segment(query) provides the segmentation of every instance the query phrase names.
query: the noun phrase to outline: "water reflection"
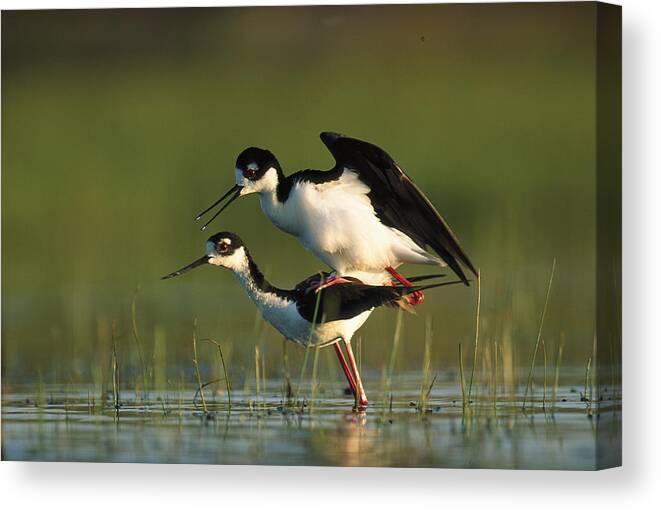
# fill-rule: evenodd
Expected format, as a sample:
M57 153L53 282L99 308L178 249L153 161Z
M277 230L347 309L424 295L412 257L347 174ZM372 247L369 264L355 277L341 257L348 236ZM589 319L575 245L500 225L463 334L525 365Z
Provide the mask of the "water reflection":
M523 414L515 402L494 403L477 401L468 413L456 402L455 388L439 386L432 396L433 405L424 414L409 404L418 389L402 383L391 408L389 402L377 402L366 411L349 412L351 401L344 397L319 399L311 411L303 406L283 406L277 396L266 397L257 407L249 394L237 393L231 410L227 409L223 398L209 400L210 411L207 415L192 405L192 388L177 396L171 395L147 405L131 400L135 395L123 394L118 420L112 407L89 402L86 389L59 394L53 388L51 397L40 402L31 391L3 394L2 421L2 450L4 460L35 460L303 465L581 469L594 469L598 447L617 449L620 433L618 421L612 417L619 409L618 399L600 406L590 418L582 401L566 387L559 388L559 397L568 400L553 413L537 405Z

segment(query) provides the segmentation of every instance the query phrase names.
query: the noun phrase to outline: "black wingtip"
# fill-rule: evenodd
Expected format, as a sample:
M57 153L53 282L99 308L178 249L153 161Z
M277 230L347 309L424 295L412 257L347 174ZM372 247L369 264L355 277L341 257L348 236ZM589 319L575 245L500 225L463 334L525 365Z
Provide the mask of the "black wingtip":
M479 278L479 269L476 268L459 244L458 240L455 239L456 245L453 253L450 255L457 258L451 261L455 264L449 264L461 279L465 281L465 282L468 287L468 281L466 278L465 274L461 268L460 262L477 278Z
M457 261L457 260L450 256L449 256L445 258L447 264L454 272L464 285L469 286L469 281L464 272L461 266Z
M324 132L320 133L320 137L323 142L326 143L332 143L336 141L341 138L345 137L346 136L340 133L328 131Z
M463 253L462 261L474 275L477 278L479 278L479 268L476 268L474 265L465 253Z

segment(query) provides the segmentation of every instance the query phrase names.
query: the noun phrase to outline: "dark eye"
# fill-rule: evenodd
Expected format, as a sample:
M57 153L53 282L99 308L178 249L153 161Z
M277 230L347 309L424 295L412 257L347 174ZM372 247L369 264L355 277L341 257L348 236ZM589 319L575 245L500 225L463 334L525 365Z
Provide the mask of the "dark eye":
M257 170L253 169L247 169L245 172L246 177L251 180L254 180L257 174Z
M217 249L218 253L226 253L228 250L228 244L224 242L222 242L217 245Z

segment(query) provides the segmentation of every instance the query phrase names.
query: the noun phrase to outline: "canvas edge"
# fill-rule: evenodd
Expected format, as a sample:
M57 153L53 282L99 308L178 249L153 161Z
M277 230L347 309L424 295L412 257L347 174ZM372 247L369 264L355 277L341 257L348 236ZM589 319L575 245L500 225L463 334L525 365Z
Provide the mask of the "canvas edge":
M622 8L618 5L595 2L596 30L596 198L596 332L595 345L596 367L595 376L596 390L593 395L596 409L596 447L595 470L622 466L621 381L622 326L621 316L622 276L622 32Z

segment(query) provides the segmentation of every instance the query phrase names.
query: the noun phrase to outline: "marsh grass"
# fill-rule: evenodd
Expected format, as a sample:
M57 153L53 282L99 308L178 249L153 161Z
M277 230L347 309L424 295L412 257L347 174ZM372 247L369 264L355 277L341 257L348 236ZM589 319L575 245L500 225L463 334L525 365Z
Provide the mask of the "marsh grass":
M466 389L464 377L464 371L463 356L462 345L463 344L459 343L459 366L460 380L460 384L462 399L462 406L465 410L467 407L467 402Z
M261 358L261 369L260 373L261 377L264 381L266 381L268 377L266 370L265 357L267 356L262 355ZM260 349L261 352L263 352L263 349Z
M388 420L387 415L391 413L393 395L392 394L392 381L397 355L399 345L403 327L403 309L398 309L392 344L388 364L383 364L381 368L380 386L381 396L381 412L379 417L382 422Z
M318 363L319 355L322 348L314 348L313 364L312 368L310 398L309 413L312 414L313 413L314 405L316 400L318 385L317 377Z
M433 327L431 315L426 317L425 332L425 342L422 365L422 375L420 387L420 391L418 400L417 409L419 413L425 413L428 406L429 399L436 377L431 378L431 356L433 337Z
M395 365L397 359L397 355L403 327L403 311L400 307L398 310L396 323L393 338L393 342L391 350L387 373L385 383L386 393L391 393L391 388L392 378L394 373Z
M154 390L163 391L167 386L167 341L165 329L159 325L154 326L153 339L153 351L151 361L151 372L152 380L150 385Z
M119 363L117 354L116 337L116 328L114 320L112 326L111 341L112 339L112 355L111 360L112 385L113 405L115 412L115 417L118 418L119 416L120 403L119 399L120 391L120 376Z
M147 367L141 339L138 331L136 313L136 307L137 297L140 290L140 286L138 286L134 293L131 305L131 317L132 333L136 344L140 365L142 377L142 398L145 402L148 398L148 371Z
M305 400L298 402L303 381L305 374L310 351L313 348L318 351L318 348L312 347L313 328L311 328L302 363L297 386L293 401L294 403L302 412L305 406ZM317 294L312 320L313 325L317 324L317 322L319 311L320 300L323 290L320 290ZM324 323L325 317L322 315L320 323ZM324 283L323 276L320 280L320 284Z
M552 408L555 412L555 407L557 400L558 396L558 390L560 378L560 373L565 339L564 334L561 337L556 356L555 369L554 381L552 398L553 406Z
M468 399L470 404L472 393L475 370L477 364L478 348L479 342L480 320L481 296L481 274L478 268L477 281L477 301L476 308L475 331L473 351L473 361L471 369L470 382L469 380Z
M181 371L177 380L177 414L180 420L183 418L184 401L183 400L184 377Z
M198 319L194 319L192 337L194 379L179 372L179 380L168 375L166 329L158 324L154 328L150 361L146 362L144 337L138 331L136 291L131 302L131 311L120 335L115 321L98 319L98 343L104 345L102 363L90 364L91 380L83 403L89 415L107 411L110 393L115 417L130 411L125 403L140 401L146 410L152 404L163 417L175 412L180 418L186 413L187 403L183 403L184 387L195 383L194 408L200 406L209 420L220 409L230 410L235 404L240 414L244 400L234 401L226 346L231 353L235 347L231 341L220 342L211 338L198 338ZM506 313L496 321L491 318L487 300L482 304L481 277L478 281L474 320L475 333L472 339L472 367L469 375L464 364L464 343L458 342L458 362L462 407L462 425L468 426L487 417L498 417L498 411L515 405L525 411L556 411L560 382L563 377L564 333L556 348L554 365L550 342L543 333L556 271L555 259L548 280L544 304L537 328L536 340L525 388L516 378L526 375L517 371L517 351L512 338L513 322L510 314ZM245 376L237 380L240 389L243 380L243 395L251 394L246 403L257 417L263 417L277 407L286 413L289 408L299 415L305 412L316 416L323 412L326 391L320 380L336 388L339 374L334 356L320 354L320 349L309 346L303 350L295 392L292 382L288 340L283 339L281 366L282 406L275 405L266 392L268 381L266 361L269 355L265 322L256 316L254 324L254 378L250 363L232 368ZM381 369L382 399L375 399L375 415L392 420L402 405L399 387L393 391L404 335L404 314L399 310L395 321L391 348ZM434 320L430 314L424 320L424 344L415 392L408 401L420 416L436 410L430 403L438 374L434 374ZM581 399L586 404L588 415L593 413L594 346L585 366ZM537 386L532 375L539 355L543 356L543 384ZM67 414L72 408L67 393L76 383L69 377L64 386L64 410ZM355 344L359 369L363 363L362 337L357 337ZM227 404L214 398L222 395L222 383L210 395L209 386L224 382ZM39 407L44 400L43 380L35 402ZM539 387L542 391L540 408L532 397ZM209 343L215 353L199 347L200 342ZM135 390L135 399L125 396L127 391ZM297 355L293 365L294 374L301 356ZM315 308L315 323L319 312L319 296ZM611 369L611 387L615 387L615 374ZM309 381L307 377L310 361L312 366ZM211 378L207 374L207 366L211 366ZM409 338L405 339L410 357Z
M261 370L260 355L260 349L258 345L255 345L255 380L256 384L255 391L255 403L258 413L260 409L260 394L261 378L260 374Z
M192 345L193 343L193 357L192 362L193 364L197 382L197 392L199 393L204 413L208 416L208 409L204 392L204 386L202 383L199 367L198 359L197 346L197 318L195 318L193 322ZM194 402L195 404L195 397Z
M289 365L288 344L289 342L286 337L283 337L282 342L282 372L283 378L282 387L282 400L284 405L288 405L291 400L293 396L290 373Z
M584 388L583 392L581 394L581 400L586 403L586 410L589 416L593 415L592 414L592 386L591 375L592 355L587 360L585 369Z
M516 364L512 339L512 328L511 313L508 313L505 318L499 344L500 355L502 376L502 396L512 401L516 392L517 381L515 368Z
M228 409L230 409L232 405L231 384L227 366L223 353L222 348L219 342L213 339L209 338L205 338L200 340L201 341L210 343L216 346L217 352L219 357L220 365L223 375L223 379L225 383L227 398Z
M491 391L492 403L492 407L495 415L497 410L498 388L498 355L499 349L497 341L493 341L493 369L490 373L490 377L492 392Z
M549 278L546 294L544 305L540 319L538 331L534 348L531 360L523 398L522 409L525 410L529 391L531 389L533 381L533 372L535 365L536 358L539 348L542 336L544 322L546 315L553 281L556 269L556 259L554 258Z
M542 403L542 407L544 411L546 410L547 394L547 353L546 344L543 338L541 342L543 357L543 390Z
M43 378L41 371L39 371L38 376L37 390L37 394L35 400L35 405L39 408L43 407L46 401L45 398L45 388Z

